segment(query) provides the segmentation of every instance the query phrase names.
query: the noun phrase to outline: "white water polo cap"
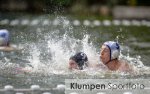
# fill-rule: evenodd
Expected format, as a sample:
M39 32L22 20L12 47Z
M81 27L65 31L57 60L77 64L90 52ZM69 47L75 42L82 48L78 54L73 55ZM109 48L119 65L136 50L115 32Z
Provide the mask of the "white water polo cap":
M108 41L103 44L105 45L109 48L110 52L110 61L114 59L117 59L119 56L120 52L120 48L119 43L112 41Z
M3 46L8 44L9 40L9 34L8 30L4 29L1 29L0 32L0 46Z

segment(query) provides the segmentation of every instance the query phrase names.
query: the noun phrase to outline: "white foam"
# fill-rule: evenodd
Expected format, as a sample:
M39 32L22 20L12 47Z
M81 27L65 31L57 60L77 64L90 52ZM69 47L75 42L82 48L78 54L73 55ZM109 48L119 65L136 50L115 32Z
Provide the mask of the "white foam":
M30 43L31 47L29 50L31 51L29 51L31 55L31 58L28 60L33 63L30 64L34 67L32 71L35 72L42 72L40 71L44 72L41 70L43 67L43 65L40 61L40 52L37 46L39 45L31 44Z
M59 20L57 19L56 18L53 22L53 25L56 26L60 24Z
M88 57L90 63L94 65L94 64L98 64L100 61L98 52L96 48L92 43L93 42L89 42L89 39L91 39L90 35L86 34L79 39L77 38L72 37L71 32L73 32L71 28L71 24L67 25L63 24L64 26L61 28L65 30L65 34L61 35L58 34L63 33L58 29L54 31L50 30L52 32L46 33L40 41L40 37L37 42L29 44L30 43L26 44L30 46L30 47L29 51L31 56L30 56L29 60L34 68L33 67L33 72L39 72L45 74L69 74L68 69L68 61L71 55L73 55L77 52L81 51L86 53ZM143 62L141 62L141 60L134 57L131 57L126 55L122 55L121 57L125 57L125 59L131 62L136 60L138 64L136 65L143 68ZM88 75L97 75L97 74L101 77L105 77L105 72L103 73L101 73L101 68L100 71L96 71L96 73L93 69L89 69L89 71L87 70L83 72L88 73ZM63 18L58 18L54 20L55 25L59 25L60 21L62 24L66 20L67 24L68 24L68 19L61 17ZM41 61L41 54L47 54L49 55L47 56L51 58L46 61L46 60ZM41 34L42 31L43 33L42 29L38 28L37 29L37 34ZM111 24L109 20L107 24L107 19L106 21L107 25L109 25ZM42 51L43 49L44 51L44 52ZM56 24L55 22L56 20ZM94 73L92 72L94 71Z
M64 20L63 24L65 25L69 25L70 21L68 20Z

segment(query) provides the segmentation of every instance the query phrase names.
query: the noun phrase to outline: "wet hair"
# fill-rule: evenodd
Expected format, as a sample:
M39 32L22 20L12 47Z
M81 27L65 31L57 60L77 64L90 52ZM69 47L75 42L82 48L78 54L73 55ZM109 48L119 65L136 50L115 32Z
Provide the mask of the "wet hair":
M77 53L73 56L69 58L72 60L74 60L77 64L80 70L84 69L83 68L83 67L88 60L87 55L86 54L82 52L79 52Z

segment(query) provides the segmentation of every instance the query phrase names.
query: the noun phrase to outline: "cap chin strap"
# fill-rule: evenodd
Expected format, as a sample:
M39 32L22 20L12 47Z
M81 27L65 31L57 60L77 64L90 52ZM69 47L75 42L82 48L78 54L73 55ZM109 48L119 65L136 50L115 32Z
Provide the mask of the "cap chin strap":
M116 57L115 59L109 60L109 61L105 63L105 65L109 64L111 61L116 60L118 59Z

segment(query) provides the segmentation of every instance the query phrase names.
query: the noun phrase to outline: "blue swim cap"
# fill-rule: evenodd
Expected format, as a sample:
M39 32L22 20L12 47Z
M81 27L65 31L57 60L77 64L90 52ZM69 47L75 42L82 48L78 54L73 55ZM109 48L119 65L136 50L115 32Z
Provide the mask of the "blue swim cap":
M4 29L1 29L0 32L0 46L7 45L9 41L9 34L8 30Z
M110 61L114 59L117 59L119 56L120 52L120 48L119 43L112 41L108 41L103 44L105 45L109 48L110 52Z

